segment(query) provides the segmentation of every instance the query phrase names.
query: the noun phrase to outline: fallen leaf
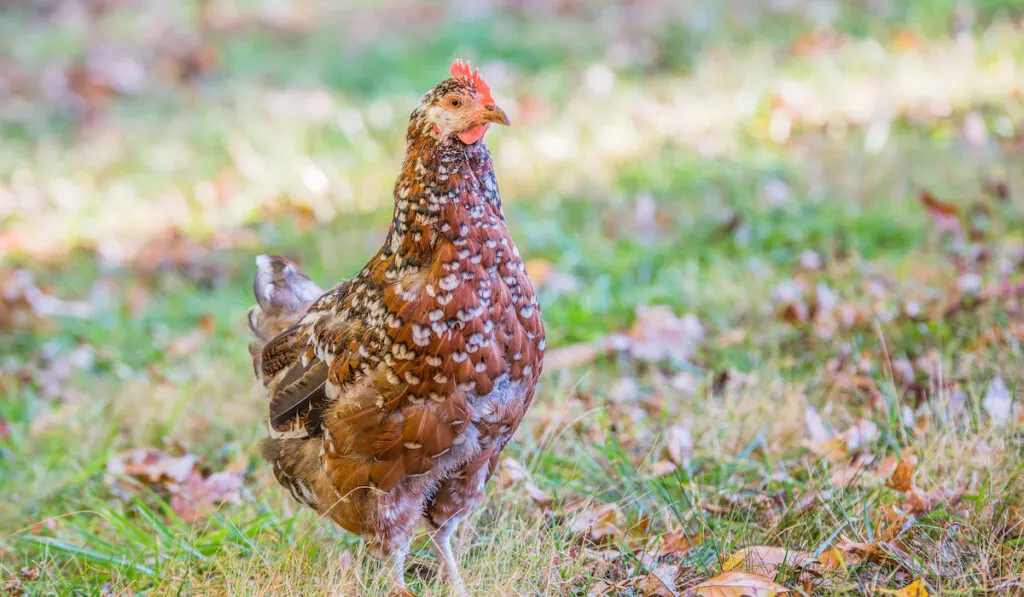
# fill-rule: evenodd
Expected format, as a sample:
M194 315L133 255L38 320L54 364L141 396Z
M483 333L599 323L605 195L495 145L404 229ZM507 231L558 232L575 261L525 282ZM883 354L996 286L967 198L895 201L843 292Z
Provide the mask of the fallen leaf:
M917 457L913 457L899 461L890 478L886 480L885 485L898 491L904 492L911 491L913 484L913 476L917 461Z
M660 539L660 545L657 552L658 557L683 555L701 544L704 538L704 534L694 534L688 533L682 530L675 530L663 534Z
M815 455L825 457L834 462L842 460L868 443L877 435L878 427L872 422L865 419L859 419L854 425L841 434L822 441L806 441L802 444L812 451Z
M652 467L652 473L654 478L660 478L671 474L678 470L679 466L678 464L666 459L656 461Z
M830 440L833 435L826 425L823 418L813 406L808 405L805 409L804 420L804 428L808 435L810 443L821 444Z
M214 509L217 504L224 503L241 504L240 492L242 483L241 475L226 471L216 472L205 478L197 466L191 472L185 483L171 488L172 494L170 501L171 508L183 521L190 522L200 519Z
M940 506L947 505L952 507L958 504L966 492L966 488L960 488L952 490L937 488L931 491L923 491L913 486L906 494L906 499L902 508L909 514L919 517L928 514Z
M666 360L684 361L692 356L699 342L703 340L704 330L698 319L692 313L681 317L676 316L669 307L660 305L638 307L636 311L637 316L629 334L632 341L630 352L634 359L650 362Z
M19 597L24 594L24 589L20 580L16 577L12 576L1 585L0 587L3 591L3 595L11 597Z
M131 476L148 483L159 483L164 482L183 483L187 481L192 471L197 465L198 461L195 456L188 454L180 456L172 456L156 449L148 448L136 448L117 453L108 460L106 470L109 475Z
M689 464L692 458L694 450L694 441L687 426L683 424L677 424L670 427L666 435L666 449L669 460L676 465L684 466Z
M822 567L822 563L811 552L791 550L782 547L760 546L743 548L733 553L722 565L723 571L741 570L774 577L783 569Z
M538 487L533 481L529 472L523 465L513 458L504 458L499 469L499 484L501 488L507 490L520 483L524 492L529 496L534 503L543 509L549 508L553 502L553 497Z
M538 507L545 509L550 508L553 502L553 497L548 493L541 489L531 481L524 482L524 491Z
M879 562L887 559L888 555L886 551L876 542L869 542L865 543L853 541L847 537L841 535L834 548L844 553L853 555L861 559L873 562Z
M858 562L858 558L852 554L848 554L837 548L833 547L823 553L818 557L818 561L826 568L838 569L845 568Z
M640 594L644 597L676 597L679 595L676 581L679 571L678 566L668 565L664 565L656 568L651 572L642 578L638 584Z
M798 323L810 320L810 309L804 300L804 290L795 280L787 280L775 286L771 292L771 299L775 306L776 313L785 321L789 323Z
M153 448L138 448L117 453L108 460L105 480L116 492L130 493L134 488L121 483L117 477L125 476L132 477L145 484L153 485L170 496L169 500L172 510L185 521L195 521L209 512L218 503L241 503L240 493L243 477L241 472L236 470L225 470L208 475L204 475L195 456L186 453L180 456L173 456Z
M569 522L568 527L571 533L593 543L604 543L615 539L623 534L621 526L622 516L621 512L616 504L608 504L596 508L590 507L576 513Z
M938 200L931 192L922 189L918 195L919 200L922 204L932 219L936 229L940 234L949 233L957 240L963 238L963 231L959 215L959 210L956 205Z
M929 595L923 580L918 579L907 586L898 590L876 589L878 592L891 595L898 597L928 597Z
M982 406L991 419L994 426L1004 426L1010 423L1012 410L1012 398L1008 389L1005 383L1000 377L996 377L991 382L982 401Z
M729 514L732 510L732 505L726 504L721 505L717 504L702 503L701 508L709 513L722 515Z
M736 571L731 571L717 576L687 590L686 595L705 597L771 597L775 595L792 593L789 589L762 575Z

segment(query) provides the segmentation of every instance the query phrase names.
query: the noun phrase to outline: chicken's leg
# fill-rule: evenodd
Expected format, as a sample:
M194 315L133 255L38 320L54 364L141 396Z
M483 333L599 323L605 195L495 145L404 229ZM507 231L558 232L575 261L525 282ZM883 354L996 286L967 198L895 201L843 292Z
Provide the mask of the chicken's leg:
M451 536L458 527L458 522L449 522L439 528L431 537L432 548L438 559L442 575L450 585L451 593L454 597L468 597L459 569L458 563L451 548Z
M415 597L415 594L407 589L404 576L406 559L409 550L408 546L403 546L393 551L388 558L386 562L388 566L388 577L391 588L390 596L397 597Z

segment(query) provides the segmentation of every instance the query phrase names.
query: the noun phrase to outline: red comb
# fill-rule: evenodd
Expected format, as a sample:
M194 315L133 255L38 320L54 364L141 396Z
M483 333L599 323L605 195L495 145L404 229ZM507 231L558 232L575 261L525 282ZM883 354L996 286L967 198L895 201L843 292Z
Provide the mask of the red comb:
M491 95L491 91L489 86L480 75L478 69L471 70L469 62L464 62L457 58L453 63L450 69L451 76L457 78L465 78L476 88L485 104L493 104L495 103Z

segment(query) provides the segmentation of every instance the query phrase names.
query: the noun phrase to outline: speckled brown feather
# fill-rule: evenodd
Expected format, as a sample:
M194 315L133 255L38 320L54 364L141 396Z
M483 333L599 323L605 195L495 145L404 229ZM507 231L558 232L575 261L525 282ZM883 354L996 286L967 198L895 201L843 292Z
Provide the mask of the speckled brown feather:
M268 439L264 451L278 478L298 500L331 517L339 526L364 535L371 547L385 553L407 543L414 523L422 516L439 528L461 518L482 494L483 487L531 401L542 363L545 335L538 302L515 245L508 233L489 152L483 140L467 145L454 138L440 138L424 111L454 89L475 94L468 80L448 79L424 97L409 121L406 158L396 184L394 217L383 247L356 276L323 294L295 328L268 343L262 352L263 374L272 400L272 434L307 427L307 439ZM315 362L327 370L323 397L303 419L283 420L297 394L284 395ZM323 421L319 429L309 427L309 420ZM310 464L315 443L317 467Z

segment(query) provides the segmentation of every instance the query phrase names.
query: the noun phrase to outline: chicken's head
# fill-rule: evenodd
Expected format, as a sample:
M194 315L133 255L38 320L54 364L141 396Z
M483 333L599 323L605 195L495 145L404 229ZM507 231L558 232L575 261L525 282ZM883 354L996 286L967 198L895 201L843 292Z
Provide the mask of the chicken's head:
M510 125L509 120L505 112L494 101L489 87L477 70L471 70L468 63L456 59L450 70L451 77L443 81L421 99L421 107L424 117L441 140L456 138L467 146L476 143L482 139L491 123Z

